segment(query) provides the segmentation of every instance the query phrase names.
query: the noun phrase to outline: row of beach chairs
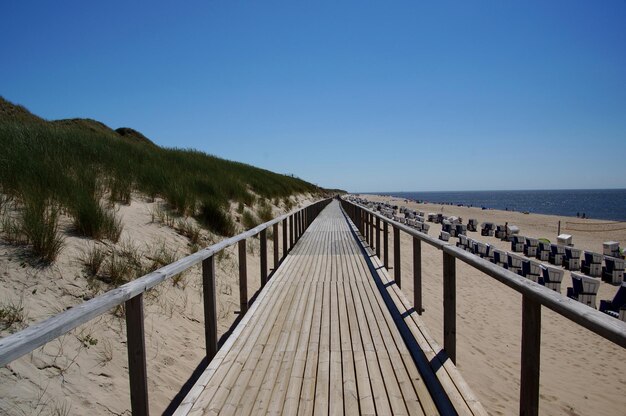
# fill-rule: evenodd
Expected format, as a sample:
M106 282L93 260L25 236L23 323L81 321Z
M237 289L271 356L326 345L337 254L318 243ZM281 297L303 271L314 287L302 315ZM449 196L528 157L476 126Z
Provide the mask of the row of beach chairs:
M543 265L537 262L517 255L512 253L497 249L491 245L480 242L466 236L460 234L457 246L463 249L502 267L558 292L561 290L561 284L563 277L563 271L554 267Z
M507 252L473 239L466 235L466 231L475 231L477 227L477 220L469 219L467 226L461 224L461 219L456 217L446 217L440 214L428 213L428 221L443 223L439 238L447 242L451 236L459 239L457 246L480 257L560 293L564 270L552 266L562 266L571 271L572 287L567 288L567 296L593 308L597 306L597 294L601 281L593 278L601 277L607 282L621 285L612 300L601 300L599 310L626 322L626 283L623 278L625 262L621 255L618 242L604 242L603 254L577 249L571 246L571 237L566 235L559 236L559 245L519 235L519 229L514 226L497 226L492 223L482 223L481 235L494 236L511 241L511 252ZM430 226L424 222L424 213L409 210L401 206L400 211L404 216L395 215L396 208L386 204L374 204L364 201L361 205L377 210L389 218L427 233ZM528 258L523 257L517 253L542 261L548 261L552 265L545 265Z
M523 253L528 257L534 257L542 261L548 261L552 264L558 266L562 266L571 271L581 271L586 275L593 277L601 277L610 284L621 284L624 280L624 273L625 263L624 259L607 255L603 255L588 251L582 251L573 247L551 243L532 238L516 235L511 242L511 251L517 253ZM604 266L601 264L604 260Z

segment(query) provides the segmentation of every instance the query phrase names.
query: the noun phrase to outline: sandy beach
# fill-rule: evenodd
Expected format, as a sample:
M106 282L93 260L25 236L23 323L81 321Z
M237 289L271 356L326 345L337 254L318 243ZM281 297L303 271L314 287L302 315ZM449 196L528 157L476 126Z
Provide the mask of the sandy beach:
M0 415L130 415L130 402L126 342L126 327L122 309L115 309L87 323L0 369ZM24 319L9 330L0 331L1 337L59 313L109 289L106 285L85 278L80 258L88 247L95 245L110 249L133 251L149 261L155 248L164 247L178 259L188 255L191 249L189 240L169 225L155 221L154 212L160 201L150 202L140 195L134 195L130 205L117 205L116 210L124 225L122 236L117 244L80 238L69 233L70 220L64 217L65 246L56 262L50 267L42 268L31 263L23 248L0 243L0 304L20 306ZM177 279L164 282L144 295L144 308L149 398L151 413L161 415L204 357L205 351L201 270L197 265ZM237 247L230 247L217 257L216 270L218 325L218 336L222 336L237 318L239 309L238 268ZM260 288L259 239L248 239L247 246L248 293L250 297ZM294 209L309 204L318 198L308 194L290 198ZM202 230L201 245L207 246L224 238ZM268 238L268 267L273 269L272 242ZM272 207L274 216L282 215L288 209L282 205ZM235 204L231 214L237 219Z
M466 380L490 414L510 415L518 413L521 327L521 295L486 275L461 262L457 262L457 365ZM548 415L624 415L626 407L626 350L581 327L549 310L542 308L541 386L540 391L540 413ZM626 243L626 231L610 229L623 228L600 220L583 220L575 218L444 205L407 202L403 199L384 196L357 195L370 200L406 206L427 213L431 212L462 217L464 224L470 218L502 224L507 223L519 226L521 235L556 241L558 222L561 221L561 233L572 234L575 248L602 252L602 242L610 240L619 241L622 248ZM422 247L423 297L425 311L422 316L434 337L442 344L442 253L424 243ZM412 257L411 237L401 232L402 251L403 291L412 299L413 285L411 277ZM470 237L508 251L511 244L492 237L482 237L479 232L467 232ZM598 291L598 299L612 299L617 290L616 286L602 282ZM562 295L571 284L570 271L565 271L561 291ZM441 224L430 223L429 235L437 237L441 229Z

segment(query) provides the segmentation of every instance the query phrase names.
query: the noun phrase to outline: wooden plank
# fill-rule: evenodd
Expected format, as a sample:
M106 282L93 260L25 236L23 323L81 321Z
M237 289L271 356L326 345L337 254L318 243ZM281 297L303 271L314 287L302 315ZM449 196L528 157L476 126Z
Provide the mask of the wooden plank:
M144 326L143 301L143 295L141 294L128 300L125 304L125 309L127 332L127 339L128 361L130 389L132 415L136 415L145 416L149 415L149 410L146 363Z
M344 408L343 401L344 394L343 389L342 361L341 340L340 336L341 332L341 322L342 318L339 313L338 296L338 286L340 275L339 255L336 251L330 254L329 259L331 263L330 290L330 309L329 313L330 325L330 372L329 399L328 414L335 414L343 413Z
M346 277L344 280L344 289L348 322L350 330L350 350L353 356L356 385L358 397L359 409L362 414L371 415L375 414L375 408L372 389L364 349L363 339L361 333L359 320L357 318L357 312L352 290L352 286L356 278L352 272L351 263L353 260L354 255L350 254L350 250L345 249L343 258L345 259L342 265Z
M408 408L409 414L423 414L434 415L439 413L428 389L416 366L413 358L400 333L384 299L382 299L381 293L373 279L367 279L363 282L375 315L385 318L378 321L384 343L392 358L392 362ZM367 258L361 258L360 267L364 275L370 275L372 271L368 270ZM376 264L372 265L374 270L384 271L378 258L373 258ZM397 365L404 362L404 367ZM401 291L395 285L396 290Z
M295 284L294 280L282 278L279 274L276 279L272 279L259 295L256 302L252 305L248 314L246 314L211 362L196 384L191 390L176 413L178 415L187 415L191 409L192 405L196 405L196 412L203 408L208 407L215 391L219 386L221 381L238 355L242 353L242 347L247 343L252 344L256 339L262 327L261 323L270 312L272 307L282 302L282 297L286 295L289 284ZM293 266L297 264L296 257L287 257L281 266L281 271L285 274L291 273Z
M380 334L375 336L377 339L378 351L384 354L381 362L387 361L389 363L385 380L388 386L391 377L395 374L397 387L388 392L394 414L424 414L425 409L430 414L436 414L437 410L431 398L428 389L421 379L419 373L389 312L372 278L365 278L359 282L362 292L362 297L369 313L368 321L375 323L373 333ZM372 276L367 264L367 258L361 256L358 261L359 273L364 276ZM373 254L370 249L367 254ZM391 400L395 395L395 401ZM352 243L357 244L353 239Z
M290 331L304 291L308 290L309 283L301 283L292 286L292 290L286 299L274 324L268 327L269 333L265 340L256 344L252 352L246 359L246 366L237 380L235 386L231 391L228 404L233 404L232 409L223 409L223 414L264 414L269 403L275 379L278 373L284 354Z
M250 353L252 347L260 336L266 322L265 318L272 314L272 309L281 304L283 299L289 292L289 286L294 282L281 280L278 284L282 288L272 293L272 303L268 302L264 303L264 307L251 319L245 324L249 331L244 331L229 348L222 348L218 353L205 372L210 375L208 380L203 381L204 387L201 395L194 403L195 411L191 413L204 413L203 408L215 409L214 405L218 401L213 399L218 393L220 388L224 387L229 376L231 380L240 373L243 363ZM256 301L250 310L252 311L258 303ZM248 314L245 314L244 320L248 319ZM266 289L264 289L260 295L264 294ZM271 286L272 281L266 287ZM285 265L290 264L287 261ZM215 366L212 365L216 362Z
M315 405L318 363L318 359L321 339L322 317L322 309L324 301L325 285L320 278L317 285L320 285L321 295L320 301L315 304L314 319L311 329L311 333L307 353L306 362L302 385L298 405L297 414L313 414L313 410Z
M246 245L246 241L243 240L238 243L238 253L239 275L239 282L240 304L240 314L245 314L248 308L247 267Z
M443 304L444 314L443 318L444 334L444 348L451 361L456 364L456 275L455 258L446 252L443 252Z
M342 371L343 393L343 408L345 415L358 414L359 408L359 398L355 371L354 354L352 346L350 323L347 308L347 298L344 287L347 276L343 276L337 284L338 312L340 319L340 344ZM340 256L340 263L341 271L344 272L344 266L345 256Z
M286 297L291 291L291 287L299 283L294 279L286 279L285 277L294 272L303 265L298 260L299 256L289 256L281 267L283 274L279 274L276 280L272 279L261 293L259 297L264 299L268 289L274 283L279 286L269 293L273 295L264 304L264 308L259 309L254 317L247 324L249 331L243 333L236 339L242 342L236 342L220 357L223 347L207 370L213 372L213 376L208 380L204 382L205 388L200 397L196 399L195 408L192 414L203 413L205 408L212 409L220 409L219 404L223 403L227 398L230 388L240 374L243 367L248 359L255 344L262 339L266 339L268 332L271 328ZM307 246L300 245L298 250L305 250ZM221 360L216 366L212 367L213 362L217 361ZM248 318L246 314L244 321Z
M373 398L376 414L391 414L391 406L387 392L387 386L384 381L380 363L376 353L376 349L370 328L370 323L367 318L362 298L357 286L356 281L361 277L356 270L356 261L350 262L350 272L355 276L355 282L351 286L352 298L354 302L356 310L356 318L359 323L359 328L364 350L366 363L369 376L369 381Z
M217 330L216 293L215 288L215 268L214 257L212 256L203 261L202 266L203 289L204 311L205 336L206 354L209 363L217 352L218 347Z
M309 283L309 290L305 293L306 303L304 314L296 314L298 319L295 323L295 328L291 332L281 370L274 388L270 399L268 413L271 414L292 414L296 412L299 395L302 382L302 375L304 371L307 343L308 345L315 301L318 299L319 292L317 283L312 279Z
M396 374L393 363L397 364L400 359L399 354L393 354L387 348L384 338L388 334L381 332L381 328L379 322L373 311L370 296L372 294L365 289L364 282L360 279L355 286L359 292L364 311L364 315L368 322L374 348L374 352L380 368L381 373L387 392L387 397L391 410L391 414L398 415L404 415L408 414L407 404L406 401L411 401L419 406L416 395L414 391L411 397L403 397L398 376L402 379L404 375L404 382L408 381L405 373L400 375Z
M241 400L237 410L237 414L265 414L271 402L273 392L276 386L278 377L282 374L283 378L290 373L293 353L301 328L301 321L302 317L298 312L302 303L308 299L311 288L311 280L303 278L295 287L296 291L292 297L290 309L285 317L274 325L273 331L280 330L280 332L275 332L265 344L261 358L257 360L253 359L250 360L255 370L243 396L246 400ZM306 240L298 246L296 253L300 258L300 268L295 275L304 276L314 265L315 256L310 255L310 251L300 249L306 245Z
M323 294L323 300L321 314L321 323L319 347L314 399L314 414L329 414L330 366L330 289L331 283L325 280Z
M537 302L527 296L523 296L522 303L522 325L521 358L520 399L520 415L525 416L535 416L539 414L540 360L541 336L541 305Z
M312 337L319 337L319 334L313 331L313 325L315 317L314 311L317 305L321 304L321 299L323 292L323 285L315 281L314 290L314 295L310 296L312 301L310 313L303 323L303 331L300 337L294 358L291 373L288 381L288 385L282 409L282 414L294 414L297 412L300 400L300 394L303 384L305 369L307 365L308 347L313 340ZM276 398L275 406L278 407L281 403L280 399Z
M446 401L446 393L454 405L455 412L462 415L486 415L485 410L477 399L452 362L443 354L439 354L441 348L429 334L426 327L416 314L409 313L412 306L398 287L390 284L394 281L389 277L387 270L382 267L382 262L373 257L374 263L373 268L381 279L381 283L391 297L398 308L398 313L402 315L399 319L406 323L410 331L410 336L424 353L426 360L422 362L419 358L415 361L420 367L420 372L426 381L432 385L432 376L439 380L443 389L435 389L432 393L438 397L437 402ZM435 370L434 375L425 368L432 365ZM443 410L446 414L454 410Z

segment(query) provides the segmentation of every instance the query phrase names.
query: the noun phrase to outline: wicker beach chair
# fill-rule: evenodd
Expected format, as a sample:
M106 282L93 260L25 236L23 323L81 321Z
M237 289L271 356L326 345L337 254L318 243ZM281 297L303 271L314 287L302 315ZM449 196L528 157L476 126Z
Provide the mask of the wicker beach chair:
M601 300L599 310L612 316L616 318L620 319L620 310L626 309L626 282L622 282L615 295L612 300Z

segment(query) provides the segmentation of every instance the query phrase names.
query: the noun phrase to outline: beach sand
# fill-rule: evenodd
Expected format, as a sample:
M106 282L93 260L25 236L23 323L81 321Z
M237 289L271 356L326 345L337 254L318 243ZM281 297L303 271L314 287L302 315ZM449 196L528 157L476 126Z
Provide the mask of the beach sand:
M521 336L521 295L490 277L457 260L457 365L466 380L490 414L515 415L519 410L520 342ZM626 350L549 310L542 307L540 414L553 415L626 415ZM502 224L506 222L520 227L520 235L556 241L558 221L561 220L561 233L571 234L576 248L602 252L602 242L611 240L620 242L621 247L626 246L626 230L611 231L626 224L608 225L603 221L465 207L407 202L403 199L368 195L358 196L374 201L384 201L422 211L462 217L464 224L470 218ZM422 316L432 335L443 345L442 309L442 252L422 243L423 300L425 311ZM411 237L401 232L402 289L410 300L413 294ZM468 232L468 236L510 252L510 243L491 237L482 237L479 232ZM598 292L598 305L600 299L612 299L617 290L616 286L602 282ZM565 271L561 291L564 295L571 282L570 271ZM438 237L441 224L430 223L429 235ZM459 241L451 236L450 242Z
M125 321L120 309L110 311L0 369L0 415L113 415L130 415L130 406ZM70 308L104 291L107 287L103 285L98 289L85 277L80 259L85 248L97 244L104 248L131 246L143 254L163 245L179 259L190 253L190 241L171 227L154 221L152 215L158 202L149 202L135 194L131 204L115 207L125 226L118 244L99 242L71 235L69 218L64 218L65 246L56 262L51 267L41 268L31 263L23 248L0 243L0 306L18 305L23 309L24 321L10 330L0 331L1 337ZM201 270L196 265L174 284L174 279L164 282L144 295L145 334L150 410L155 415L163 412L204 357L205 351ZM218 323L218 336L222 336L237 318L239 309L238 260L237 247L230 247L217 256L216 277ZM259 239L247 240L248 293L250 298L260 287ZM307 205L317 198L310 195L292 196L293 208ZM224 238L202 231L203 247ZM273 246L270 238L268 244L268 267L273 268ZM285 213L285 206L273 207L274 216Z

